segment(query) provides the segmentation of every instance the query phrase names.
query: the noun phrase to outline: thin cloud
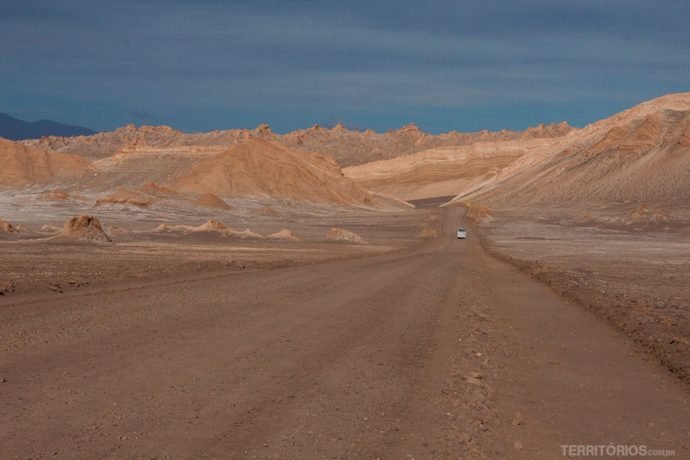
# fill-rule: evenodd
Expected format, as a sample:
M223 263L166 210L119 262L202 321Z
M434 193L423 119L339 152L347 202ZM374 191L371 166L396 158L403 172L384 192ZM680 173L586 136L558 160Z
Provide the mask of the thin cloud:
M0 3L0 85L7 90L0 98L5 111L46 113L46 104L61 101L49 111L66 110L64 118L98 128L113 128L132 119L147 123L160 122L127 107L145 106L149 115L164 113L182 129L211 129L224 120L229 128L250 113L281 131L302 118L309 125L334 113L346 114L349 124L367 126L374 118L357 114L377 114L375 129L384 129L398 122L400 112L420 124L435 123L439 129L458 128L429 111L493 109L503 124L514 106L529 107L530 113L552 114L554 105L575 110L573 119L592 115L576 104L586 100L599 113L608 113L625 101L631 103L666 92L687 90L687 76L690 71L690 30L684 25L690 9L686 2L667 2L663 9L642 0L601 2L593 0L565 3L548 0L480 2L429 1L421 8L418 2L403 0L324 2L312 0L259 0L255 2L193 1L109 2L102 0L52 2L8 0ZM506 127L523 123L521 112L516 111Z

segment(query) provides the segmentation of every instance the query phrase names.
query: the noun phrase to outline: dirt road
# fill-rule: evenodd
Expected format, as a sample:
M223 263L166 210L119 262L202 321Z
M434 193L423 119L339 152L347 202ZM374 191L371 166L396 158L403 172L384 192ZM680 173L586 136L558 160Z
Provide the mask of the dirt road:
M448 210L441 236L420 250L324 264L228 274L212 274L45 297L16 297L0 300L0 458L562 458L562 445L598 444L645 445L657 449L675 449L677 458L687 458L690 423L689 391L602 322L511 267L485 255L473 234L467 241L454 240L454 230L463 221L459 210Z

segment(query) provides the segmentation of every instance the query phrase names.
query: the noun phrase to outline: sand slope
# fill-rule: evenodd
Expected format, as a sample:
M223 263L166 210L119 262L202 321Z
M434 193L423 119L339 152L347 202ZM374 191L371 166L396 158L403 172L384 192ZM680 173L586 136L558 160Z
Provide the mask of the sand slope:
M344 177L340 169L334 161L319 155L296 152L277 143L255 139L252 139L231 147L219 155L199 161L190 171L170 183L171 188L185 192L198 194L211 193L220 197L255 196L271 196L317 202L329 202L345 204L362 204L368 200L366 192L350 180Z
M532 151L547 151L562 142L562 137L545 139L530 139L494 142L477 142L466 146L442 147L399 157L389 160L378 161L358 166L345 168L344 173L363 187L405 199L415 199L438 196L453 195L464 189L495 176L504 168L522 156Z
M690 93L665 96L645 103L588 126L579 132L562 148L548 152L536 152L513 164L492 181L485 181L474 189L469 189L459 195L458 199L492 202L519 203L559 203L643 201L654 202L687 202L690 195Z
M523 137L511 140L495 140L451 147L442 147L344 169L345 174L363 187L407 199L452 195L467 201L505 202L511 204L545 203L649 201L686 201L690 196L690 93L669 95L649 101L578 130L569 130L562 135L549 137Z
M18 142L10 141L0 138L0 180L0 187L21 187L82 178L95 170L89 162L76 156L45 151L39 148L26 146Z
M225 209L227 210L232 209L227 203L217 196L210 193L206 193L199 196L194 202L195 204L206 207L212 208Z

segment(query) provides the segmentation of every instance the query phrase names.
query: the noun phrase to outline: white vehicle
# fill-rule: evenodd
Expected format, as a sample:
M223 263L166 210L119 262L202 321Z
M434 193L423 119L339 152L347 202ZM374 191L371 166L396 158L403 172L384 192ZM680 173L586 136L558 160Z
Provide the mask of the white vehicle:
M457 239L465 239L466 237L466 229L464 228L459 228L457 231Z

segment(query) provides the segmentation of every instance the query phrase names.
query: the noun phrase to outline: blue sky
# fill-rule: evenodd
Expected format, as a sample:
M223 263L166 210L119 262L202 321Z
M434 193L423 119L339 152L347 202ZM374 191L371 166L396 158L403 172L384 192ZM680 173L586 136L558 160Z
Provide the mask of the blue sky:
M320 124L342 122L350 127L385 131L413 121L428 132L510 129L566 120L578 127L655 96L690 90L690 3L685 0L471 1L343 0L336 2L309 0L166 0L75 0L71 1L1 0L0 9L0 111L31 121L44 118L106 130L125 124L167 124L186 131L253 127L265 121L279 132Z

